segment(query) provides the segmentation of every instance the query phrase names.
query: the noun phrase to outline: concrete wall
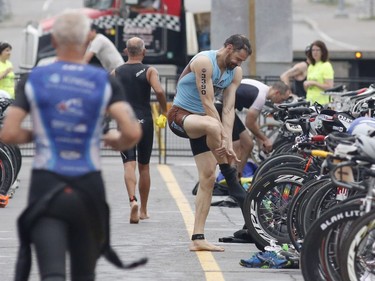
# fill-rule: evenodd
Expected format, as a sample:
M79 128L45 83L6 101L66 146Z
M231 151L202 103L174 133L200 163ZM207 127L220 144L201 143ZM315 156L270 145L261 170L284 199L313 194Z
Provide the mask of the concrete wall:
M255 42L251 42L255 48L256 64L256 75L262 76L269 75L280 75L283 70L291 63L293 58L292 39L292 0L255 0ZM250 12L249 8L250 0L212 0L211 21L211 49L217 49L222 47L224 40L233 34L238 33L244 34L250 37L249 33L251 21L249 17ZM250 75L250 58L243 65L244 75Z

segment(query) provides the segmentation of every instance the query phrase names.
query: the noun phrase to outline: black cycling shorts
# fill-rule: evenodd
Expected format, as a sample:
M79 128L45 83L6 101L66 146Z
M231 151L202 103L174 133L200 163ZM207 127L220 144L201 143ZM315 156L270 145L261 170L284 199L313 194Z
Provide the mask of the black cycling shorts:
M136 161L138 155L138 162L145 165L149 164L152 152L153 147L154 133L154 128L153 121L152 117L148 117L140 120L140 122L142 129L142 137L136 146L131 149L121 152L121 155L123 163L130 161Z

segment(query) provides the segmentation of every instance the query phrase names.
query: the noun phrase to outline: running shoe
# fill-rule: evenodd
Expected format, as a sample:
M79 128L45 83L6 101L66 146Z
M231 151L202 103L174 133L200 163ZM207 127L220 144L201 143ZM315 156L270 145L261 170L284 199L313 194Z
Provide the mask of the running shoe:
M240 265L245 267L252 268L264 268L264 267L268 268L268 267L267 263L258 258L258 254L262 254L262 252L260 252L253 255L253 256L248 259L241 259L240 261Z
M257 256L259 259L268 265L268 268L273 268L277 269L282 268L287 268L291 266L293 264L284 257L277 255L277 253L272 251L268 251L263 253L258 253Z

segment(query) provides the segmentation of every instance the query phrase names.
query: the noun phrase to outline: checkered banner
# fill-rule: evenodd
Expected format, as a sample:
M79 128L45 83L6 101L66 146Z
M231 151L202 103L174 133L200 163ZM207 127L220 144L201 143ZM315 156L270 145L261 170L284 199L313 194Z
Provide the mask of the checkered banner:
M139 14L134 18L129 18L125 19L118 16L106 16L100 17L94 20L94 24L98 25L99 28L107 29L111 28L115 26L121 26L143 28L154 28L158 27L162 28L165 27L173 31L180 32L180 24L179 17L175 16L160 14L146 13L148 14Z
M129 18L125 19L121 17L116 15L104 16L94 19L93 18L93 23L97 25L100 28L104 29L108 29L112 28L116 26L123 26L137 28L154 28L158 27L162 28L165 27L170 30L174 31L179 32L181 27L180 24L179 17L170 15L160 14L146 13L148 14L139 14L134 18ZM52 29L42 31L42 34L45 35L50 33Z

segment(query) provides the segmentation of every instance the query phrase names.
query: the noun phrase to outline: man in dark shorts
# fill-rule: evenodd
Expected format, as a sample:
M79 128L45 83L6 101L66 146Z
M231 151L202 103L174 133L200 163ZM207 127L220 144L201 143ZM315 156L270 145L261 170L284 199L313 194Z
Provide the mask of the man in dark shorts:
M59 15L55 20L52 30L52 41L57 53L57 61L49 65L34 68L30 74L18 84L15 101L8 111L0 136L0 140L6 143L21 144L35 141L35 151L27 207L18 220L20 247L14 280L23 281L28 279L31 263L31 244L33 244L38 262L41 280L61 281L66 279L66 253L70 254L70 280L84 280L91 281L95 279L95 268L99 257L103 255L119 267L129 267L121 262L109 244L109 211L106 199L104 184L101 174L100 153L101 139L107 145L117 150L123 150L131 147L140 140L141 128L130 105L125 101L126 97L121 85L103 69L85 64L83 58L88 42L90 19L78 11L69 10ZM102 124L106 111L116 120L119 126L119 130L111 130L102 138ZM23 128L22 121L31 114L32 129Z
M229 37L225 42L223 47L218 50L211 50L198 53L183 70L177 85L177 91L172 107L168 112L168 123L170 128L176 135L189 139L192 151L198 170L200 183L196 197L195 220L190 251L225 251L222 247L211 244L205 239L204 228L211 202L215 178L216 167L217 163L229 186L229 193L235 198L242 209L246 194L244 190L238 181L236 169L230 165L234 161L239 161L232 147L232 129L234 121L234 114L235 92L242 79L242 72L241 63L247 59L252 52L249 40L245 36L237 34ZM214 104L214 95L219 92L223 92L223 111L222 122Z
M128 101L133 108L138 119L142 127L143 135L139 143L134 147L129 150L121 152L121 156L124 164L124 177L125 183L128 193L131 210L130 213L130 223L138 223L140 219L148 219L147 204L151 185L150 172L150 161L153 145L154 129L153 120L150 103L151 93L151 88L153 89L160 106L163 115L165 116L167 111L165 94L160 82L158 71L153 67L142 63L146 51L144 42L141 38L133 37L128 40L125 52L128 56L127 62L114 70L112 74L116 76L125 89L128 94ZM137 156L138 156L139 187L140 201L141 204L139 214L137 199L135 195L136 192L137 178L135 173Z

